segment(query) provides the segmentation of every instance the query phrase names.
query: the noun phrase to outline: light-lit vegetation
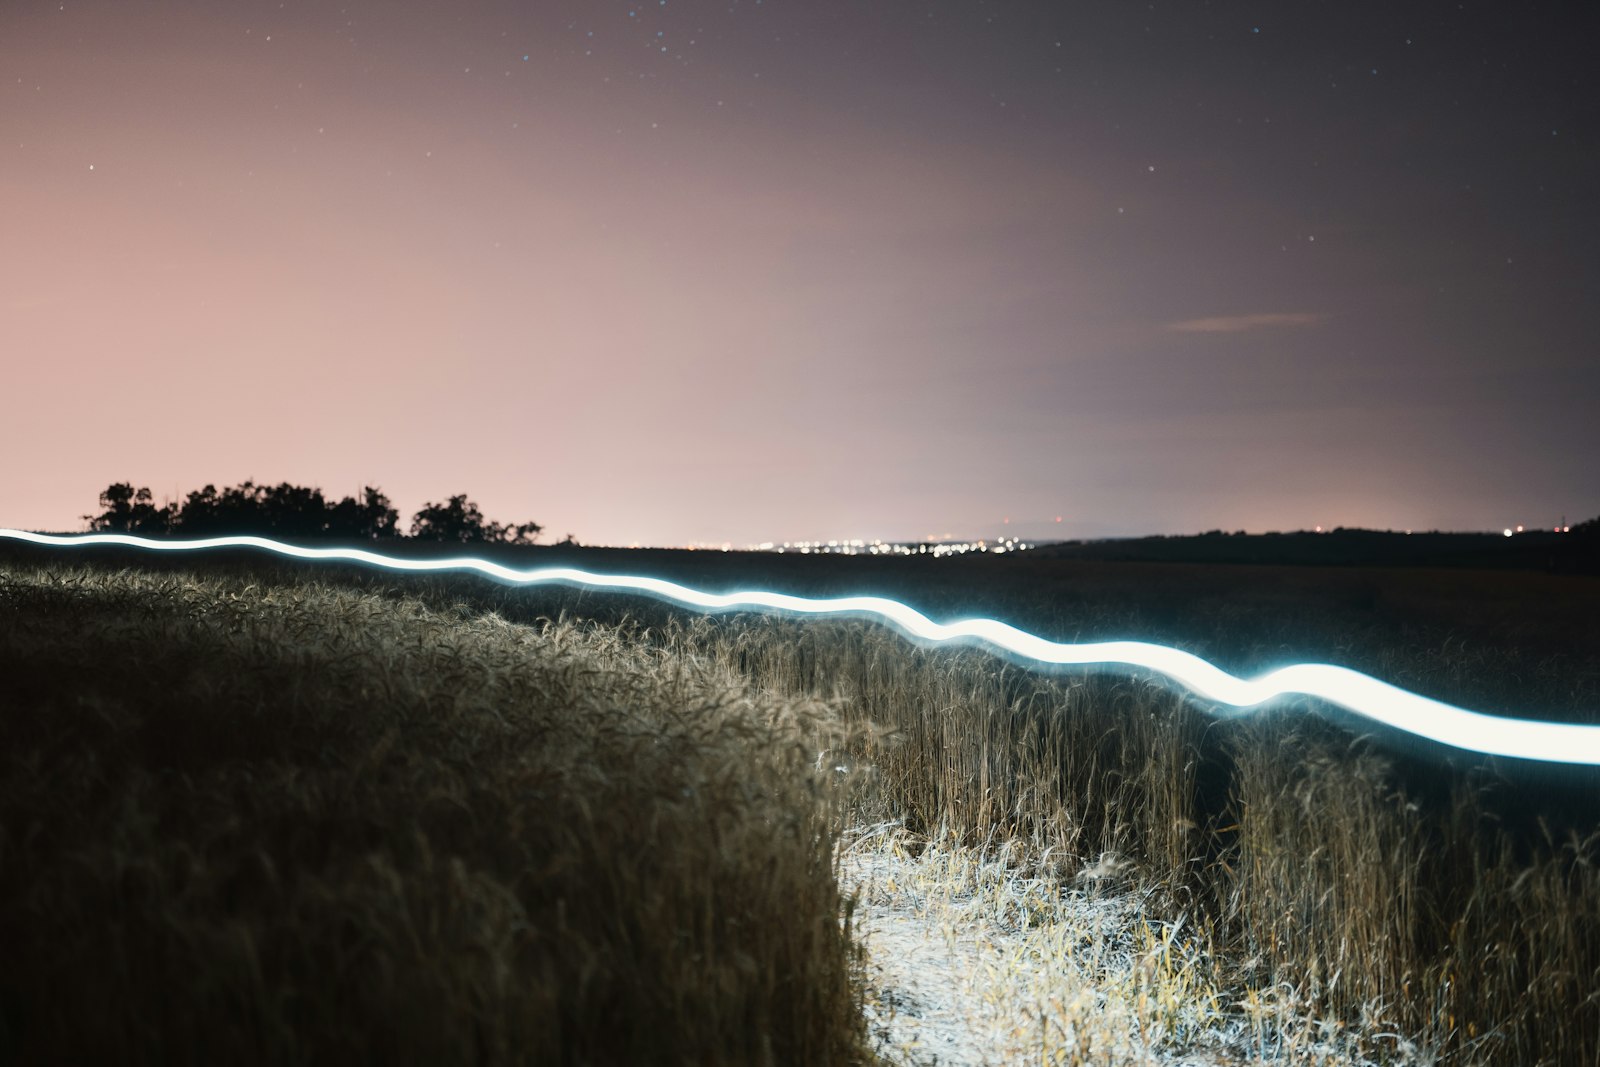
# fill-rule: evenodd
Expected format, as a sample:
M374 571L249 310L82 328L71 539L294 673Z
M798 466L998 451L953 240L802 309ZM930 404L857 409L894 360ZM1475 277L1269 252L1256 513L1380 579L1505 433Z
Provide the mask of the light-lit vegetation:
M905 1041L882 961L861 958L874 906L918 913L972 966L957 990L995 1062L1140 1063L1203 1049L1213 1062L1591 1064L1600 1060L1600 844L1591 810L1540 810L1491 766L1437 767L1302 706L1218 721L1154 679L1025 669L976 649L920 648L865 622L686 617L644 601L506 588L466 577L407 578L238 560L146 573L36 562L1 571L0 936L11 958L0 976L0 1060L45 1050L146 1061L364 1059L507 1062L844 1063L869 1057L929 1062ZM1423 626L1347 633L1338 658L1439 696L1504 696L1513 679L1535 708L1594 684L1583 660L1472 642ZM1188 646L1243 668L1321 639L1316 618L1287 615L1273 632L1224 612ZM1145 624L1134 607L1078 605L1077 626L1104 632Z
M1104 675L1045 677L971 650L917 649L863 623L811 624L765 619L703 624L688 645L757 679L766 692L830 699L862 740L852 757L873 768L865 815L901 819L917 838L991 849L1003 842L1021 869L1053 868L1067 886L1107 856L1121 857L1124 877L1162 898L1152 913L1193 923L1215 958L1218 1001L1257 1019L1291 1006L1298 1023L1255 1029L1262 1054L1308 1062L1443 1060L1466 1063L1589 1064L1600 1054L1600 833L1575 810L1560 832L1535 818L1533 832L1501 823L1519 805L1494 803L1492 794L1508 787L1487 770L1409 776L1374 744L1295 706L1224 721L1207 718L1163 684ZM1313 1020L1329 1032L1352 1032L1333 1043L1308 1041L1304 1026ZM1470 673L1474 664L1455 661L1445 669Z

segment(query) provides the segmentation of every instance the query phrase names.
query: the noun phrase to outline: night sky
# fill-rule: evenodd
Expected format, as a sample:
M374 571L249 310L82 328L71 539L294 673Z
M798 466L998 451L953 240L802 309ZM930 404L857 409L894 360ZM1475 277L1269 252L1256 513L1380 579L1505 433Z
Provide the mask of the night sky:
M424 502L464 491L502 521L536 520L589 544L663 544L1020 533L1068 537L1325 526L1468 529L1555 525L1600 514L1600 94L1589 5L1517 3L847 3L822 0L458 3L45 3L0 3L0 525L74 530L111 480L150 486L159 499L206 484L292 481L343 496L379 484L407 517Z

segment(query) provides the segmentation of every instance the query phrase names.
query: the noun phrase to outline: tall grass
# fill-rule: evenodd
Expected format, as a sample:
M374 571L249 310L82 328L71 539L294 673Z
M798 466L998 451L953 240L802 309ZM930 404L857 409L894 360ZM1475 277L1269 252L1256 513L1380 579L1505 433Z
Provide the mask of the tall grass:
M680 645L740 671L768 693L832 699L860 729L851 756L873 770L858 811L902 817L909 828L935 839L1022 841L1030 855L1087 866L1107 852L1134 863L1141 879L1164 890L1171 908L1203 920L1208 940L1236 962L1235 983L1250 996L1290 994L1305 1010L1442 1063L1600 1064L1600 833L1543 828L1530 836L1491 795L1510 791L1490 767L1429 769L1403 751L1388 752L1306 705L1221 721L1205 716L1165 685L1142 679L1029 671L974 650L920 649L863 623L743 618L701 622L679 631ZM1470 691L1459 659L1447 666Z
M262 1063L266 1062L846 1064L862 1056L863 1034L832 861L837 817L814 757L833 729L822 709L802 699L751 698L738 678L612 627L513 626L496 617L303 583L278 587L231 579L11 567L0 579L0 1062Z

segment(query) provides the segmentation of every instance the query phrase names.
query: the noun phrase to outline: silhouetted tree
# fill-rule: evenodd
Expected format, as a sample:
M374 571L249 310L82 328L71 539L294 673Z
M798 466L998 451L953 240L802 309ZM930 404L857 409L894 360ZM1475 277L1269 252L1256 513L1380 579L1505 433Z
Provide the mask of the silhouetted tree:
M333 537L364 540L399 537L398 512L379 488L363 487L360 500L348 496L330 504L320 489L284 483L268 487L249 480L220 490L212 483L187 494L181 503L155 508L148 488L135 489L128 482L111 485L100 496L101 514L83 516L91 530L151 534L175 532L185 536L213 536L252 533L299 540ZM485 520L479 508L464 495L452 496L446 504L428 504L414 516L410 533L419 539L460 543L531 544L543 528L538 523L504 524Z
M262 505L267 489L248 480L240 485L219 490L210 483L202 489L188 493L175 518L174 529L187 536L211 536L269 532L271 527Z
M296 486L286 482L274 487L258 489L255 503L257 514L264 523L267 530L280 537L295 539L317 538L328 535L329 507L320 489Z
M385 496L373 487L363 487L361 501L348 497L330 505L320 488L299 486L286 482L273 486L262 486L248 480L239 485L219 490L212 484L188 494L172 525L180 534L203 536L254 533L292 539L313 539L330 536L365 540L396 535L398 514Z
M175 531L189 535L210 533L218 522L221 505L220 495L214 485L209 483L202 489L187 493L181 505L177 507L173 524Z
M541 524L530 522L521 524L505 525L492 521L486 528L486 540L497 543L514 544L533 544L543 528Z
M445 504L428 503L414 515L410 535L416 539L452 543L490 543L531 544L542 529L541 525L532 522L513 525L485 521L481 511L477 505L463 494L450 497Z
M410 532L412 537L423 540L458 543L481 542L487 540L483 516L477 505L463 494L450 497L446 504L426 503L413 517Z
M379 539L399 536L398 514L387 497L376 487L363 487L361 502L346 496L328 510L327 531L332 536L361 539Z
M151 491L146 487L135 489L128 483L114 483L99 495L99 504L104 509L100 515L83 515L91 531L149 535L166 533L172 524L172 510L170 506L154 507Z

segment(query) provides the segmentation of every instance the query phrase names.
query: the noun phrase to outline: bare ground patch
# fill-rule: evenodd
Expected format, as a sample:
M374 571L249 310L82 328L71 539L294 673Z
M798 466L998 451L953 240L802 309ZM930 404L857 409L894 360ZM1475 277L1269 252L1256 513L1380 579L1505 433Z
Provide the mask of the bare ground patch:
M1019 844L986 850L918 840L892 824L848 832L839 858L842 889L856 898L850 921L864 954L865 1011L877 1052L886 1062L907 1067L978 1067L1032 1064L1158 1065L1188 1067L1275 1063L1356 1067L1375 1064L1421 1064L1430 1060L1397 1034L1349 1032L1339 1021L1314 1019L1302 1011L1292 989L1252 990L1227 981L1224 968L1183 920L1158 916L1151 894L1126 877L1127 869L1109 855L1087 868L1064 871L1045 858L1026 859Z

